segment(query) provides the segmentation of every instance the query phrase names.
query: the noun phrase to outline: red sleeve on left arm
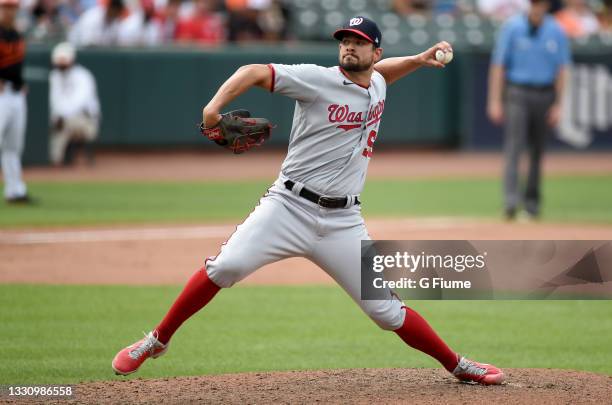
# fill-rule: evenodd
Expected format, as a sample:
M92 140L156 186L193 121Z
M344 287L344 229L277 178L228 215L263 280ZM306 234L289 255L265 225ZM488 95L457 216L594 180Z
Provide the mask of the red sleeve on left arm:
M271 72L272 79L271 81L270 92L273 93L274 93L275 87L275 81L276 73L274 68L272 64L268 64L267 66L268 66Z

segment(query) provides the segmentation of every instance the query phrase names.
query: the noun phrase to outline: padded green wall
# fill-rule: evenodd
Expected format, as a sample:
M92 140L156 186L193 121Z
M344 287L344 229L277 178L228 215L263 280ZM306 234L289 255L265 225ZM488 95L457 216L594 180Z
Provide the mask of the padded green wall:
M197 145L212 147L211 143L203 142L197 130L202 108L214 94L223 81L242 65L253 63L313 63L328 66L337 64L337 46L314 46L310 47L240 47L215 50L173 49L142 50L120 49L93 49L80 51L78 61L93 72L97 80L103 115L99 144L123 146ZM443 71L430 69L420 71L389 88L384 119L377 145L403 143L444 145L455 144L458 138L457 109L454 105L458 98L457 69L453 63ZM240 98L229 109L239 107L250 109L254 115L268 117L277 125L271 143L281 145L287 144L295 102L278 95L272 95L261 89L254 89ZM31 65L48 67L49 48L30 48L28 60ZM46 105L45 94L31 94L31 102L40 106ZM40 121L39 117L31 117L31 121Z

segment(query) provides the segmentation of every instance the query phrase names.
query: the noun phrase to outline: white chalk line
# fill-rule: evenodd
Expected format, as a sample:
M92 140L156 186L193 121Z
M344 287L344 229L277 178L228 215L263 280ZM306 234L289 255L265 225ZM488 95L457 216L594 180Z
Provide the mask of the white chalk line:
M215 226L179 227L157 228L140 228L132 229L128 228L116 229L66 230L48 231L0 232L0 245L12 245L47 244L103 242L142 241L208 239L227 238L236 230L236 225L218 225ZM445 218L430 218L426 219L372 220L370 228L375 229L379 226L384 226L388 223L392 223L396 226L401 226L411 230L426 230L443 229L470 224L467 219Z
M148 241L163 240L206 239L225 237L229 236L236 227L224 226L206 226L204 227L174 228L137 229L97 230L65 231L35 232L14 233L10 234L4 233L0 233L0 244L48 244L94 242Z

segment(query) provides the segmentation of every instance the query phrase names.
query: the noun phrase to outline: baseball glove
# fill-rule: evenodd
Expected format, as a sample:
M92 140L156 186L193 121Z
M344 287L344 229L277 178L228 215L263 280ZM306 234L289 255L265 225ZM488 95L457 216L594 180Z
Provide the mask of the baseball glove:
M264 118L251 118L251 113L246 110L235 110L222 115L222 117L218 124L210 128L206 128L203 121L200 125L200 132L209 139L213 141L217 144L230 150L237 155L245 152L254 147L260 146L270 137L272 126L268 120Z

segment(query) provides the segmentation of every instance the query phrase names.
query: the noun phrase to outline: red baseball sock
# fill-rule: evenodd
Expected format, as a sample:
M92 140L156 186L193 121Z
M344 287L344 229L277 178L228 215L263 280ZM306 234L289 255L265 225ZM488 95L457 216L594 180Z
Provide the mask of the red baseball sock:
M182 291L160 324L155 329L158 334L158 340L164 344L166 344L179 327L190 317L201 309L216 295L220 288L209 279L205 268L202 268L191 277Z
M425 353L439 361L443 365L445 369L452 373L458 362L458 355L448 347L429 325L426 320L413 310L407 307L402 307L406 310L406 315L404 323L400 328L395 331L402 339L406 343L413 348Z

